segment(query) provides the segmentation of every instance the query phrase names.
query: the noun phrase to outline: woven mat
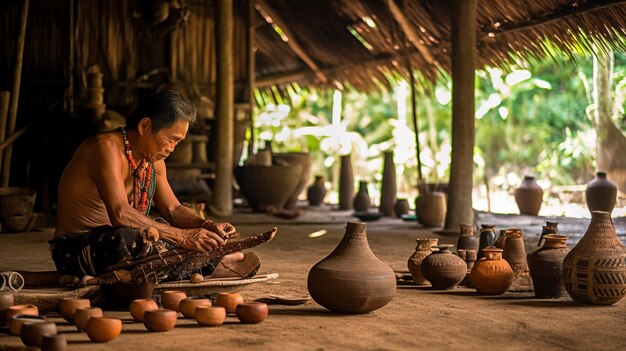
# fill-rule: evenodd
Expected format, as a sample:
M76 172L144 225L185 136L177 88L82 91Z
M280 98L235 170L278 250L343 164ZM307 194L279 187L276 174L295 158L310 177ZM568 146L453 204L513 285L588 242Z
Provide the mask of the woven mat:
M72 290L59 287L49 288L23 289L18 292L14 293L14 300L16 305L21 304L32 304L37 305L41 313L54 310L58 310L60 303L64 298L73 297L85 298L96 294L99 290L99 286L87 286Z
M211 293L228 292L236 292L241 290L247 286L254 283L263 282L280 277L278 273L268 273L264 274L260 274L248 279L226 278L210 278L198 283L192 283L188 281L170 282L165 282L157 284L155 288L155 293L159 293L161 291L174 289L184 291L190 296L210 295Z

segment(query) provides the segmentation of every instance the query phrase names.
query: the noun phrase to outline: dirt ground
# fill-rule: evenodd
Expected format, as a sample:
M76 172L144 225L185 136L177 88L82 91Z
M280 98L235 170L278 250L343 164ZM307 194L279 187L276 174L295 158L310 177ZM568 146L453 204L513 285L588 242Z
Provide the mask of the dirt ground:
M255 325L241 325L235 317L228 317L225 324L216 328L200 327L192 320L179 318L176 329L165 333L148 333L142 324L133 322L128 312L113 312L105 313L124 319L123 335L108 344L91 343L86 334L78 332L59 317L50 316L69 340L69 350L228 350L239 349L262 350L386 350L427 349L488 350L495 349L518 350L558 349L575 350L626 350L626 300L607 307L576 305L567 297L555 300L535 300L531 293L510 293L494 297L478 296L474 289L460 288L450 291L433 291L428 288L399 284L396 296L387 306L365 315L339 315L326 310L312 301L302 306L270 305L270 315L263 323ZM343 236L345 223L352 218L348 212L325 211L309 211L296 220L284 220L260 214L240 213L225 219L236 225L243 236L252 236L277 225L279 232L274 241L256 249L263 261L262 272L277 272L280 277L268 282L253 284L240 292L248 300L279 294L307 295L306 281L308 270L333 250ZM406 270L406 260L414 252L415 238L432 236L432 229L419 228L417 224L390 218L368 223L368 237L371 248L377 256L396 270ZM53 270L46 243L52 232L42 230L29 233L0 234L0 270ZM498 216L478 214L478 223L494 222L498 228L523 227L529 249L534 244L545 218L506 215ZM589 219L557 218L562 233L571 236L570 248L584 232ZM18 337L0 333L0 350L22 345ZM615 224L623 243L625 238L626 222L616 218ZM311 239L308 234L325 229L327 234ZM457 238L448 236L440 239L441 243L455 243Z

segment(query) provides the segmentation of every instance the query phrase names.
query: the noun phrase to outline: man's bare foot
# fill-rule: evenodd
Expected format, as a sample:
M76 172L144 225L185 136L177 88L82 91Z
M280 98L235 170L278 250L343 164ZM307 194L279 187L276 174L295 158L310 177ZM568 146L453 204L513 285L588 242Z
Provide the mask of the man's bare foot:
M260 258L255 252L246 252L245 254L241 252L235 252L224 256L214 271L210 276L210 278L218 278L233 277L245 279L245 278L249 278L255 275L260 267Z

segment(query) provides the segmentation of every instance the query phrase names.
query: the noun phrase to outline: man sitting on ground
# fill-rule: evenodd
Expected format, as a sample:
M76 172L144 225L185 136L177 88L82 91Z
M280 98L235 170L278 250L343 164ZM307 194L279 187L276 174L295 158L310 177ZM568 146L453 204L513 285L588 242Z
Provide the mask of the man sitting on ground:
M186 136L190 125L196 120L196 110L188 100L176 91L168 90L155 95L141 105L127 120L127 127L90 137L81 144L66 167L59 184L58 193L58 221L54 239L50 241L53 259L58 271L62 274L81 277L85 275L97 276L105 272L107 268L124 261L137 259L178 247L206 253L223 245L236 231L230 223L217 223L210 220L204 220L190 209L182 205L175 196L168 182L164 160ZM225 256L200 270L204 276L246 278L255 275L260 265L259 257L251 252L246 253L236 252ZM147 228L156 228L160 241L154 244L146 239ZM148 217L153 200L158 212L165 221L157 221ZM183 276L169 276L168 279L182 279L195 272L184 272Z

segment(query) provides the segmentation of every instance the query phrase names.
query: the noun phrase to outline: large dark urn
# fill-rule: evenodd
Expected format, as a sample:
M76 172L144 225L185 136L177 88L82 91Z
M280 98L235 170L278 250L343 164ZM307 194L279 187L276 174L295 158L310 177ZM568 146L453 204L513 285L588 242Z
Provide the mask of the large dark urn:
M313 266L309 272L307 284L310 295L317 303L334 312L358 314L370 312L384 306L392 300L395 295L396 287L395 275L390 266L380 260L372 253L367 240L365 223L357 222L348 222L343 239L331 254Z
M241 191L248 201L254 211L261 212L269 206L279 209L283 207L294 192L299 183L302 167L299 163L290 165L274 165L270 166L254 165L249 165L237 167L235 171L236 180L240 187Z
M542 204L543 190L537 183L534 176L526 175L522 183L515 191L514 196L520 212L520 214L537 216L539 212Z
M353 203L353 207L356 212L367 212L371 206L371 201L367 187L368 182L363 181L359 181L359 190L354 198Z
M595 210L611 212L615 206L617 194L617 188L607 177L607 173L603 171L598 171L596 174L596 178L589 182L585 191L585 196L588 207L590 211L597 211Z

